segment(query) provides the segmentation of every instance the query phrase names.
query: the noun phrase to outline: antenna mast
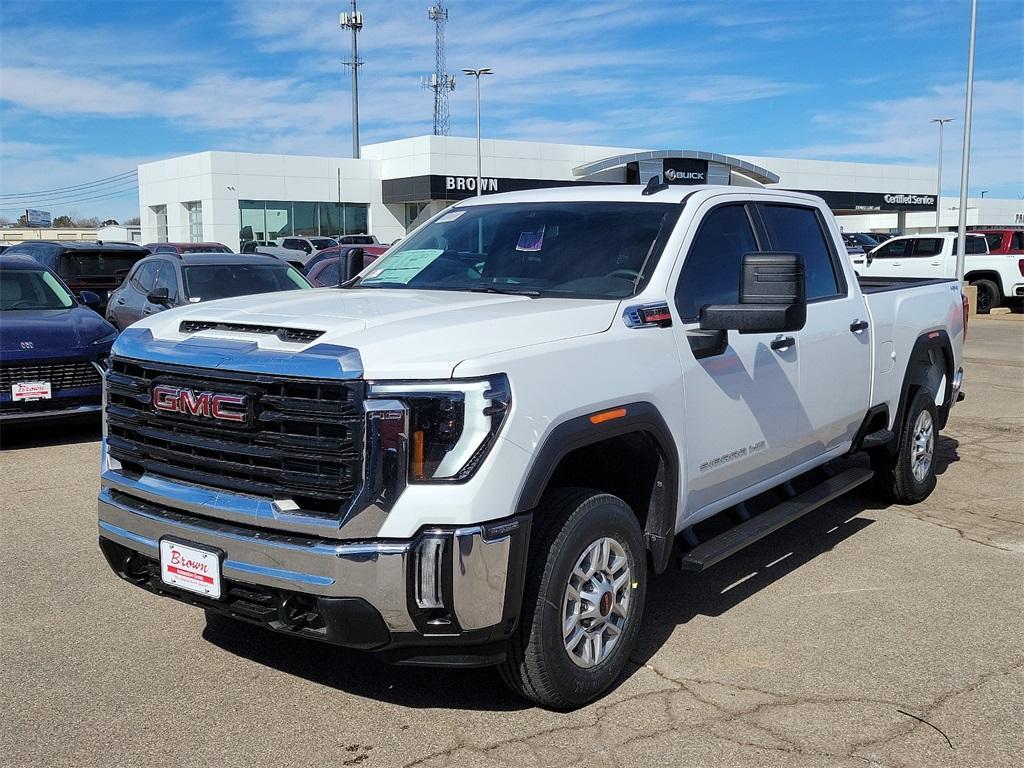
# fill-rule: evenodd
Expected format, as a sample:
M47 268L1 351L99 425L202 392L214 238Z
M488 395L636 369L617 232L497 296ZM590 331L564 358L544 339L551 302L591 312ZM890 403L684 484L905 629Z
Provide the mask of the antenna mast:
M428 8L428 18L434 22L436 30L435 43L435 72L426 79L421 79L422 86L434 92L433 135L449 135L449 107L448 92L455 90L455 78L446 72L445 28L448 18L448 10L444 4L444 0L437 0L436 4Z
M358 99L358 68L364 63L358 58L357 36L363 25L363 14L357 11L356 0L351 0L351 13L341 12L339 20L341 29L351 29L351 58L343 61L343 65L351 69L352 113L352 158L360 158Z

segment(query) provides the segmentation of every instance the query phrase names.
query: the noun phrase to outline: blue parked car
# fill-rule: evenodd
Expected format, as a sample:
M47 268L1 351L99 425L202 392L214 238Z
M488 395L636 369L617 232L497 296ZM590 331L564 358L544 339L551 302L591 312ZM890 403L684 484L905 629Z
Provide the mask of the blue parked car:
M98 413L101 409L101 369L105 365L117 331L90 307L99 305L101 297L86 290L77 299L57 275L30 257L0 255L0 423L50 418L61 418Z

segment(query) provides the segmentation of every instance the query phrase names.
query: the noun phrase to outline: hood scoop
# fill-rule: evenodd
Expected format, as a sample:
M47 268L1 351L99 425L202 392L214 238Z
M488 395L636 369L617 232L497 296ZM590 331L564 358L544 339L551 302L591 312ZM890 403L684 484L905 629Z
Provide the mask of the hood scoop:
M228 332L276 336L280 341L303 344L314 341L324 335L324 331L320 330L226 322L197 320L183 320L179 326L179 332L186 334L192 334L209 330L230 331Z

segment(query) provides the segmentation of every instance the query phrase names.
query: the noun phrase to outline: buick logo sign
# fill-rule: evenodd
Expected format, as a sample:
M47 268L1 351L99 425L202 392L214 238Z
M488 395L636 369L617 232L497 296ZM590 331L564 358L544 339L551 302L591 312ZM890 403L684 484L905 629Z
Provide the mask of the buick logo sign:
M665 177L669 182L678 181L705 181L705 172L701 171L682 171L671 168L667 168L664 172Z
M198 391L188 388L164 385L153 386L151 400L155 411L201 417L236 423L246 423L248 414L246 409L248 398L244 395L217 393L210 391Z
M31 341L21 341L19 347L24 350L29 350L34 349L34 343Z

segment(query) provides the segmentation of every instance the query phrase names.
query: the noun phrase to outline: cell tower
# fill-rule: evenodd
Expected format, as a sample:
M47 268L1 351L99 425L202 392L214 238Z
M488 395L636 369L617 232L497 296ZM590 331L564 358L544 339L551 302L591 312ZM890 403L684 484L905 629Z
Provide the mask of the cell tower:
M340 13L339 18L340 28L351 31L351 56L349 60L342 60L343 65L350 68L351 74L352 116L352 158L360 158L359 122L358 101L358 69L363 63L358 54L358 34L363 27L363 14L357 11L356 0L351 0L351 13Z
M436 29L435 48L435 71L427 78L421 78L422 86L434 92L433 135L449 135L449 105L448 94L455 89L455 78L446 72L445 28L448 18L448 10L444 4L444 0L437 0L436 4L428 8L428 16L435 24Z

